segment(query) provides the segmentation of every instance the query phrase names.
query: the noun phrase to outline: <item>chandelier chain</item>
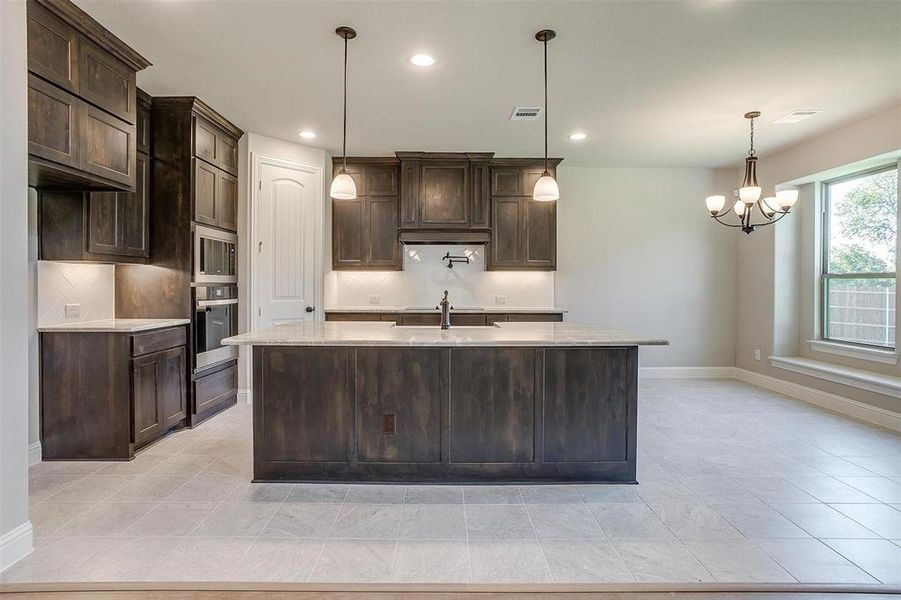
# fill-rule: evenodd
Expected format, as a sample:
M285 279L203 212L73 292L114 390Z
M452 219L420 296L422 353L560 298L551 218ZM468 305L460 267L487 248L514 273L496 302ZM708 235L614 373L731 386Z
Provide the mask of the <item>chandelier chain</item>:
M754 120L753 116L750 120L750 147L748 155L753 157L755 155L754 140Z

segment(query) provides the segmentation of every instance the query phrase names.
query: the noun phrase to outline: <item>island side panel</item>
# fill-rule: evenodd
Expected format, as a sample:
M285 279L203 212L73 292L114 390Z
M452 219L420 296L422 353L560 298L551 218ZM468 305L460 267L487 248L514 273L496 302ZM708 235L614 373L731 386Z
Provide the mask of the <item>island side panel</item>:
M637 419L637 348L548 348L545 353L544 461L548 463L574 463L574 468L579 463L619 463L625 466L634 480Z

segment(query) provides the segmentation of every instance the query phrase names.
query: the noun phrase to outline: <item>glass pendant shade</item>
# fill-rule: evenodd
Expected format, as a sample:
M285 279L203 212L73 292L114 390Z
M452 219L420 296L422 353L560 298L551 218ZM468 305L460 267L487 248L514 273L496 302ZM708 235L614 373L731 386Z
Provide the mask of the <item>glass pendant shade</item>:
M733 209L736 215L743 217L745 210L746 206L740 199L734 203Z
M333 180L330 190L330 196L335 199L344 200L350 200L357 198L357 193L355 183L352 177L348 173L341 171Z
M762 192L762 188L758 186L747 186L739 189L739 196L742 202L748 205L751 205L755 203L760 199Z
M762 199L759 206L761 211L767 218L771 218L778 210L778 206L777 197L766 197Z
M713 195L707 197L705 202L708 210L713 214L718 214L722 210L725 205L725 196L721 195Z
M536 183L533 192L533 200L538 201L555 201L559 199L559 188L555 179L549 174L544 174Z
M776 200L779 206L784 210L788 210L797 202L799 194L798 189L788 189L784 190L776 191Z

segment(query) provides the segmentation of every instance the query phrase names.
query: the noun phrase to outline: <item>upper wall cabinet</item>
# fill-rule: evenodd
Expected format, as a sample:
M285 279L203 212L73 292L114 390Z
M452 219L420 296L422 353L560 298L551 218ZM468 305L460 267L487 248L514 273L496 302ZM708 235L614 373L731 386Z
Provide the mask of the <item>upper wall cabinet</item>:
M136 183L136 133L137 105L136 72L151 64L68 0L29 0L27 7L27 34L29 78L28 101L29 160L29 185L44 190L134 190Z
M347 170L355 182L358 194L354 200L332 200L332 262L334 270L402 270L403 264L400 244L398 240L398 200L400 171L398 161L391 159L348 159ZM334 175L338 174L343 165L340 159L334 159Z
M191 220L231 231L237 231L238 204L238 160L237 153L238 141L244 132L196 97L153 97L152 108L153 157L158 160L154 172L155 196L163 202L180 202L188 198L191 205ZM172 214L178 212L172 204ZM166 214L161 212L161 218L167 219Z
M491 239L487 246L486 269L491 270L556 270L556 212L557 202L537 202L531 199L532 189L544 170L543 164L534 160L512 159L496 159L490 171ZM560 161L556 159L550 162L550 170L556 177L556 167Z
M453 153L397 152L401 167L400 240L406 243L485 243L488 239L489 213L487 206L486 169L492 153Z

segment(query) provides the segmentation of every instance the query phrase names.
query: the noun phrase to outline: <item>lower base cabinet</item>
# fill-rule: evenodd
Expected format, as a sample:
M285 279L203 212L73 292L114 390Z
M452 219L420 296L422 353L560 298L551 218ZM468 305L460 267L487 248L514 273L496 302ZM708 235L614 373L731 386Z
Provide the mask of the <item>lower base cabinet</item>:
M75 332L41 332L41 445L44 459L127 460L133 458L135 450L184 425L187 417L187 332L184 326L137 333Z
M230 361L194 374L191 408L188 417L188 426L193 427L226 408L235 404L237 400L237 361Z

